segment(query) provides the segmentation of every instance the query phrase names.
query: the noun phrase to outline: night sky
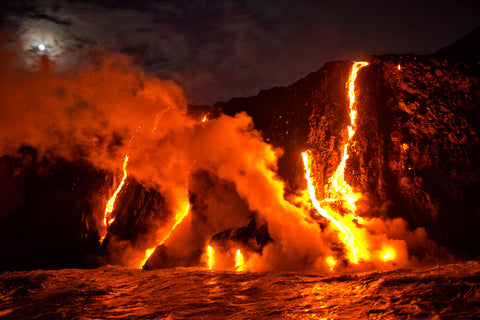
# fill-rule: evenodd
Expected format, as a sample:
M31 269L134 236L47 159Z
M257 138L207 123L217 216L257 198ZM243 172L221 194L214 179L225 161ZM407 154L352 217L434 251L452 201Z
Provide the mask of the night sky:
M190 104L209 104L235 96L250 96L263 89L290 84L318 69L327 61L361 58L371 54L400 53L428 54L459 39L480 24L480 1L419 1L415 0L393 1L306 1L260 1L256 0L238 1L119 1L112 0L88 1L56 1L50 0L22 1L4 0L0 3L3 46L15 46L31 53L47 55L61 63L65 53L93 45L105 46L132 55L145 69L159 77L176 81L184 90Z

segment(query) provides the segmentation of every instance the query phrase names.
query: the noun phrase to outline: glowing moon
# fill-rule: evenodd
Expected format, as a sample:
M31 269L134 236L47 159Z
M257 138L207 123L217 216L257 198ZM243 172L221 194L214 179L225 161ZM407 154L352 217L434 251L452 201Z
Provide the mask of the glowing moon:
M41 44L39 46L38 44L38 48L40 51L44 51L45 49L45 45Z

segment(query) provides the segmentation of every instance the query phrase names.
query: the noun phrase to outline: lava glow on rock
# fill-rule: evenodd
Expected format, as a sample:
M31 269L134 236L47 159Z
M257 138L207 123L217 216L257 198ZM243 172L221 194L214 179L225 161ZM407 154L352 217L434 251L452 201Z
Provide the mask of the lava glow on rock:
M153 247L149 248L145 251L145 255L144 259L140 262L139 267L140 268L142 268L158 246L163 245L169 238L174 231L175 229L184 219L187 216L190 209L190 203L187 202L186 207L184 210L176 214L173 221L172 222L171 226L167 232Z

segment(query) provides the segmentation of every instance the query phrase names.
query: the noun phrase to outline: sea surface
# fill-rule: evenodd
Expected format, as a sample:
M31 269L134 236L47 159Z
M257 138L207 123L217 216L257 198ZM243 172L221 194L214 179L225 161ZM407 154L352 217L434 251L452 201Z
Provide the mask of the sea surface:
M72 269L4 272L0 274L0 319L235 319L480 319L480 261L469 261L460 263L417 269L400 269L391 271L348 274L322 274L290 272L243 273L210 271L196 268L181 268L147 271L109 266L91 270Z

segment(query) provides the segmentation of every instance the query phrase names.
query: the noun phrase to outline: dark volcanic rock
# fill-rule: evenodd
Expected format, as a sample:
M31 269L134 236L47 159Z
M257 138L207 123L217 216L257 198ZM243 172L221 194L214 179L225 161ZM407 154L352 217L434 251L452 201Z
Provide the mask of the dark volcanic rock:
M91 164L84 162L73 162L47 157L39 157L35 149L23 146L16 157L4 156L0 158L0 179L1 183L0 200L0 243L1 249L0 270L13 269L25 269L79 267L96 266L96 261L88 259L99 253L97 227L99 212L99 206L106 191L105 185L106 173L95 169Z
M413 227L425 226L433 239L443 246L454 249L458 253L480 254L480 250L476 244L480 239L477 229L480 228L480 206L477 201L480 196L480 147L479 143L480 105L480 69L477 64L472 66L426 57L402 56L371 57L371 64L359 77L359 113L358 129L347 167L352 185L364 193L376 204L389 203L388 215L404 217ZM396 69L400 62L401 70Z

